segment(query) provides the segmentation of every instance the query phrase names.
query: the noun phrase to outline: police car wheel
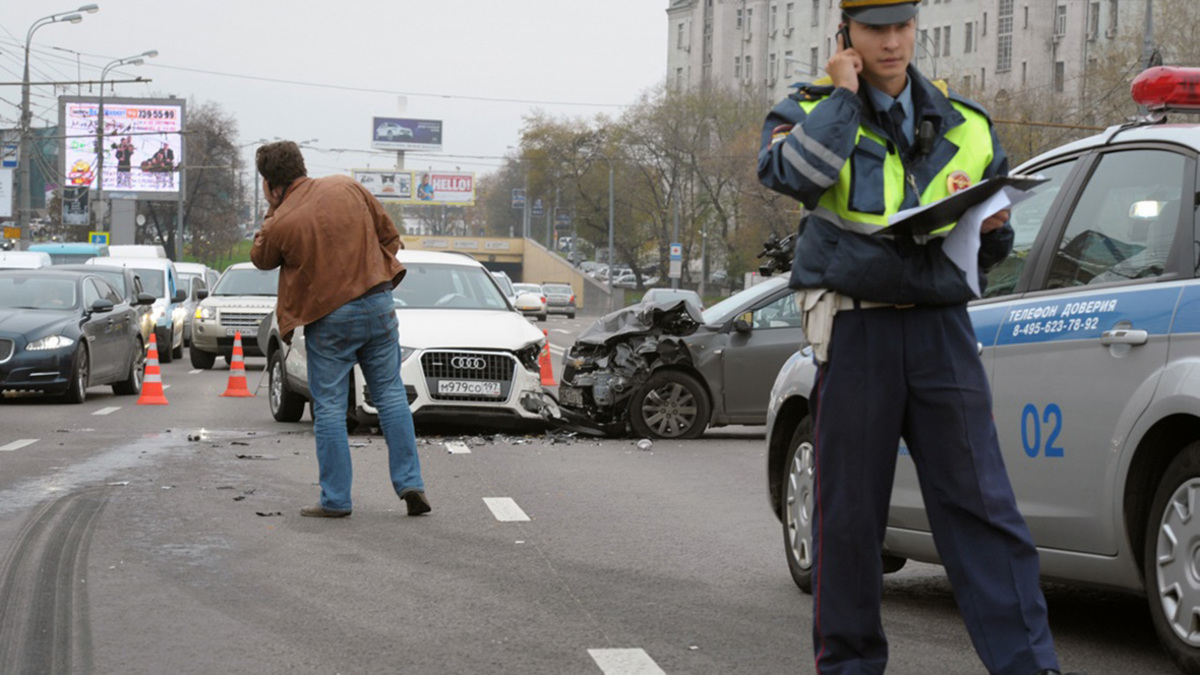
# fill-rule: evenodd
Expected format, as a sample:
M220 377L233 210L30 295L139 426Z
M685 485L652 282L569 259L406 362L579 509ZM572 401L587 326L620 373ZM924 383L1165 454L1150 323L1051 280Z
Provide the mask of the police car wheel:
M1173 460L1162 475L1149 512L1143 561L1147 595L1153 623L1163 647L1183 672L1200 672L1200 634L1194 628L1195 618L1200 612L1200 517L1200 440L1187 446Z
M193 344L189 349L189 355L191 363L194 368L207 370L212 368L215 360L216 355L199 349Z
M696 378L687 373L675 370L659 370L650 376L630 400L630 423L635 433L643 437L691 439L699 437L707 426L712 411L706 391Z
M783 538L789 571L796 585L806 594L812 594L812 573L814 558L812 531L815 455L812 434L812 422L810 417L805 417L796 428L790 440L784 482L781 492L784 498L782 520Z

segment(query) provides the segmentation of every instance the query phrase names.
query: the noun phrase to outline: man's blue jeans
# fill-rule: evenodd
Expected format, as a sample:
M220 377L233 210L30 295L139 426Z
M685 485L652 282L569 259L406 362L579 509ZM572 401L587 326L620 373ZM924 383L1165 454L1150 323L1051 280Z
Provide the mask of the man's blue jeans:
M388 447L391 481L396 494L412 489L424 491L411 413L400 373L401 363L397 321L391 293L376 292L351 301L304 328L308 367L308 381L314 404L316 445L321 489L320 505L326 509L351 510L352 467L346 422L349 377L356 362L360 365L379 415L379 423Z

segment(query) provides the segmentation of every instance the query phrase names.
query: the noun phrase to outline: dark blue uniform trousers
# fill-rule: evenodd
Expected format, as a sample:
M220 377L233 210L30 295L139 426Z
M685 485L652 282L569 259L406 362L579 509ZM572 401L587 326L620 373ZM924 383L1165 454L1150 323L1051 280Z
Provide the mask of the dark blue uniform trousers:
M881 622L882 571L881 554L900 439L905 439L916 468L934 539L976 652L990 673L1028 675L1042 669L1058 669L1044 598L1038 585L1039 563L1028 529L1018 510L1003 463L991 410L991 396L966 306L848 309L836 314L828 362L821 367L814 387L816 444L814 538L816 556L813 581L814 637L817 671L824 675L883 673L887 660L887 642Z

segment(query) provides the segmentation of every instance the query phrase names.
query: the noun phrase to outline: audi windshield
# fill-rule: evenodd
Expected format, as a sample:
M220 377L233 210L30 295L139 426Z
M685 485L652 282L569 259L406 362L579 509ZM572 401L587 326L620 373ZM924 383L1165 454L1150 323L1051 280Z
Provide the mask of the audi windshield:
M428 309L435 308L509 310L506 299L499 290L486 269L477 266L405 263L407 272L401 284L392 291L396 309Z

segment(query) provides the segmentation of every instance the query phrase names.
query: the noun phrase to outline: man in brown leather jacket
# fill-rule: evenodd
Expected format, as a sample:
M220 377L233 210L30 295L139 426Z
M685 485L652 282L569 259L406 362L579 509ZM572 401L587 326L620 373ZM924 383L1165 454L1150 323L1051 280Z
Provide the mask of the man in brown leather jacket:
M264 179L264 192L270 206L261 229L255 236L250 258L260 270L281 267L276 312L280 334L289 344L296 327L304 326L309 386L313 399L321 494L319 504L300 509L303 516L342 517L351 515L352 470L345 416L349 377L355 363L359 363L379 413L379 422L389 450L389 467L394 491L406 502L409 516L430 512L421 476L412 418L400 372L401 358L397 322L391 291L406 274L395 255L402 245L397 229L379 202L358 183L345 175L309 179L298 145L284 140L257 148L256 167Z

